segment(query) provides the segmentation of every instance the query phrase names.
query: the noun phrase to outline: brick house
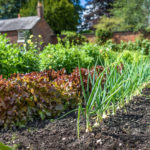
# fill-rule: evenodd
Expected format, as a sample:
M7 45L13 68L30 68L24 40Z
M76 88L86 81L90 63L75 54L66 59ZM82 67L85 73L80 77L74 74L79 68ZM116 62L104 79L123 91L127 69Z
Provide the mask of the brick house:
M29 33L35 36L36 37L38 37L38 35L41 35L44 43L44 45L49 43L52 41L51 36L54 35L53 31L50 27L46 22L44 18L44 13L42 4L39 2L38 1L37 10L37 16L21 17L18 14L18 18L10 19L0 20L0 33L3 34L7 34L7 36L13 44L14 43L24 43L25 41L26 32L27 33Z

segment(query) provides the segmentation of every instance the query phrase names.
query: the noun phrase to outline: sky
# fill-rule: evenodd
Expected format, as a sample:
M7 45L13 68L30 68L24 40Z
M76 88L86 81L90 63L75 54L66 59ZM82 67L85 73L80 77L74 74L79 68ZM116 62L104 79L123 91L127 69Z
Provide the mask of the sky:
M85 0L81 0L81 5L84 6L85 6Z

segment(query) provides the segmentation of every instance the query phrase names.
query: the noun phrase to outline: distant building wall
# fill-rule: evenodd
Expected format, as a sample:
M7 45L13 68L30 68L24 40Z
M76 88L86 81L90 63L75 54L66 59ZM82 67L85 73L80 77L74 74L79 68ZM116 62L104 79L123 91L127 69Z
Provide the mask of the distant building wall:
M141 34L140 33L126 32L115 32L112 37L112 40L116 43L120 43L122 41L126 42L130 41L134 42ZM95 34L82 34L90 41L88 42L95 43L96 43L96 38ZM57 37L58 36L54 35L52 37L52 44L57 44L58 40L57 41ZM145 38L149 39L150 41L150 33L147 33L145 36ZM64 38L66 36L62 35L61 34L60 38Z
M89 42L94 43L96 42L96 38L95 34L83 34L88 40Z
M18 39L18 32L16 31L8 31L6 32L1 32L1 34L7 34L7 36L10 40L11 43L16 43Z
M47 45L48 43L52 43L52 39L51 36L53 35L53 31L49 26L44 19L41 19L33 28L31 31L32 31L32 34L38 37L38 35L41 35L42 37L42 39L44 43L44 45Z
M35 36L42 35L43 41L44 41L44 45L47 45L49 43L53 44L57 44L58 42L57 35L54 35L52 30L44 20L42 21L41 21L35 25L35 26L32 30L32 32ZM126 32L115 32L112 37L112 40L117 43L120 43L120 41L126 41L124 42L133 41L133 42L141 35L140 33ZM5 34L6 33L8 38L9 38L12 43L16 43L18 39L18 32L16 31L10 31L6 32L1 32L1 34ZM90 41L88 42L94 43L96 42L96 38L95 34L82 34ZM144 37L150 40L150 33L147 33ZM58 36L62 39L66 36L64 35L63 35Z
M115 32L113 35L112 40L117 43L120 43L120 41L128 42L129 41L135 42L135 41L140 35L140 33L126 32Z
M140 38L138 37L142 34L140 33L126 32L115 32L112 37L112 40L116 43L120 43L122 41L126 42L130 41L134 42L137 38ZM86 37L89 41L90 42L94 43L95 41L96 43L96 36L93 34L84 34L85 37L86 35ZM145 36L145 38L149 39L150 41L150 33L147 33Z
M51 36L53 35L53 31L46 22L43 18L32 28L34 29L31 29L32 34L37 37L39 36L37 35L41 35L42 37L42 39L44 43L44 45L47 45L48 43L52 43L53 38L52 40ZM17 43L18 39L18 31L9 31L5 32L0 32L2 34L7 34L7 38L9 38L11 43Z

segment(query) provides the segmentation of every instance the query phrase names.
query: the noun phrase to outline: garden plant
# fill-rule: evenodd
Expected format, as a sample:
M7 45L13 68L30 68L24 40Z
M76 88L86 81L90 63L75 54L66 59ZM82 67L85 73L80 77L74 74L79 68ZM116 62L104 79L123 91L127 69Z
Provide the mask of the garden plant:
M42 121L46 119L53 119L61 117L62 112L65 116L72 112L78 112L77 117L77 135L80 140L80 122L84 120L86 126L84 131L88 132L92 131L94 127L100 126L104 118L115 115L118 109L124 109L124 106L129 103L133 96L139 94L145 85L149 84L150 78L150 43L147 39L137 41L133 43L132 42L116 44L109 40L102 44L83 43L78 45L71 43L68 41L64 43L60 42L55 45L50 44L44 47L42 51L38 50L32 41L28 41L28 49L26 45L20 46L16 44L10 44L9 40L4 36L0 35L0 128L11 129L15 126L18 128L25 127L29 122L33 122L38 119Z

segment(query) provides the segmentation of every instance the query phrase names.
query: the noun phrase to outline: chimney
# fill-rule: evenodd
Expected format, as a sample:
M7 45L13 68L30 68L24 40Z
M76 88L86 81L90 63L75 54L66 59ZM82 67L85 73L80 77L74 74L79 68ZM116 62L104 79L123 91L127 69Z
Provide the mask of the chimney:
M37 10L37 14L40 18L44 18L44 12L42 3L38 1Z

